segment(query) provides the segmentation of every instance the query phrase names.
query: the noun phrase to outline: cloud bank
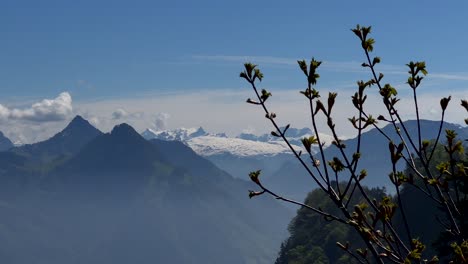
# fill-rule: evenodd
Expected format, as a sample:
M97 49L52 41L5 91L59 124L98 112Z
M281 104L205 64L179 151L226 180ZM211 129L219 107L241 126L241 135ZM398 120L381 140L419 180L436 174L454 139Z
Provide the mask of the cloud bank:
M39 102L33 104L27 108L9 108L5 106L0 104L0 120L24 120L34 122L43 122L62 121L66 119L73 111L72 103L72 99L71 95L67 92L62 92L60 95L53 99L45 99Z
M43 100L26 108L10 108L0 105L0 126L0 131L4 132L10 139L24 143L31 143L46 139L63 129L76 114L80 114L103 132L110 132L115 125L125 122L134 127L137 131L141 132L148 128L160 130L184 127L202 127L212 133L227 133L230 137L247 131L262 134L271 131L271 125L264 115L261 108L244 102L254 94L248 89L222 89L218 90L199 90L190 92L167 94L147 94L141 97L125 98L115 98L87 101L74 102L72 112L71 103L71 98L68 93L63 93L54 99ZM310 127L309 107L304 97L296 90L271 90L273 96L267 102L269 109L277 114L277 120L280 125L291 124L292 127ZM446 112L446 121L461 124L466 117L459 104L459 99L466 99L466 90L449 92L442 89L425 91L421 90L419 98L420 114L422 118L436 120L440 118L441 113L439 103L440 98L451 95L453 99ZM356 89L339 90L332 119L337 123L338 134L346 138L356 136L356 131L347 119L358 113L351 103L351 97ZM375 116L386 113L377 90L369 89L365 108L366 112ZM415 119L414 108L412 97L405 95L402 91L402 101L398 103L398 108L403 119ZM329 134L325 120L322 116L318 117L320 133ZM326 97L330 89L319 89L322 96ZM38 120L57 120L61 121L51 122L38 122ZM24 115L31 112L36 115ZM15 109L17 114L11 114ZM30 120L34 116L34 123Z

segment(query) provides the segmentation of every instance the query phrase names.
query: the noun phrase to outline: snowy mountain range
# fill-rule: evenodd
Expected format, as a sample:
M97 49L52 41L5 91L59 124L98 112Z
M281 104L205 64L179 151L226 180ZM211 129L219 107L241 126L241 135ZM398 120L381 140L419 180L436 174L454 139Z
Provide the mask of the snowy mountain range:
M218 167L235 177L245 179L250 171L261 169L265 178L270 176L268 175L273 175L285 165L296 161L291 151L287 145L281 138L275 137L270 134L257 135L245 133L241 134L236 137L229 137L224 134L212 134L207 132L201 128L182 128L174 130L155 131L150 129L145 130L141 135L148 140L155 139L170 141L176 140L181 141L198 154L206 158L212 162ZM286 133L287 137L295 150L302 150L301 138L313 135L312 131L307 128L299 129L293 128L289 128ZM331 141L330 136L323 135L322 138L328 146Z
M141 135L148 140L153 139L158 139L170 141L175 140L183 142L193 149L198 154L206 157L215 155L228 154L239 157L264 156L273 156L282 154L292 155L291 151L281 138L275 137L270 134L256 135L248 133L243 133L235 137L227 137L225 133L215 134L208 133L201 127L197 128L181 128L173 130L163 130L157 131L150 129L146 129ZM312 131L308 128L297 129L295 128L289 128L287 132L287 137L294 148L300 150L302 147L301 138L313 135ZM321 135L327 146L331 143L332 139L327 135Z
M181 128L173 130L155 130L148 128L140 134L147 140L152 139L159 139L169 141L175 140L180 141L186 141L192 138L196 137L205 136L209 134L201 127L197 128Z

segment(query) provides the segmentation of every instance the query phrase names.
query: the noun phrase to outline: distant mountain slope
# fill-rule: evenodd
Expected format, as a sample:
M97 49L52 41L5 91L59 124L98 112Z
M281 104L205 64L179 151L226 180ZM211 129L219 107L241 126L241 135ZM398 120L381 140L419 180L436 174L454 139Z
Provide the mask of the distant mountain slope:
M365 185L373 187L378 186L386 186L389 192L393 192L394 188L389 181L388 175L391 170L390 156L388 148L388 143L378 130L372 129L362 134L361 157L359 163L358 172L362 169L366 169L369 175L362 181ZM264 183L268 186L272 186L274 189L301 200L304 198L309 191L316 187L312 179L298 162L295 160L284 164ZM437 136L437 132L439 128L440 122L427 120L421 120L422 139L433 139ZM440 140L445 141L445 129L452 129L456 131L460 139L468 139L468 127L463 127L457 124L445 123ZM346 145L345 152L351 155L356 150L357 142L357 138L342 141ZM335 146L331 146L325 150L327 162L335 156L341 158L341 154ZM417 138L417 124L415 120L412 120L404 122L413 138ZM383 129L396 143L400 142L394 130L393 126L387 125ZM399 162L399 169L404 169L405 165L403 162ZM346 178L348 174L344 174L340 177ZM407 138L404 139L408 142Z
M250 200L247 195L249 189L254 188L250 182L235 179L198 155L182 143L143 139L133 128L122 123L109 133L98 135L61 163L47 170L29 170L22 165L27 156L19 156L13 152L6 152L5 158L15 161L8 173L0 173L0 180L16 182L18 192L3 193L0 199L0 242L0 263L112 263L116 264L137 263L272 263L286 234L287 223L292 217L292 212L268 197ZM42 144L33 147L40 154L49 146ZM42 162L40 166L49 167L49 162Z
M91 194L91 190L97 191L97 193L110 190L115 191L134 192L136 187L142 188L146 179L155 169L155 165L164 161L158 150L138 134L133 128L126 124L122 124L115 127L110 133L102 134L96 137L83 147L78 153L63 164L58 166L51 174L56 182L62 183L68 186L64 191L84 191L78 189L78 187L86 189L86 193Z
M362 169L366 169L369 176L364 179L364 184L371 186L383 186L390 187L390 182L387 175L391 172L391 167L390 156L388 148L388 143L384 137L375 129L371 130L363 134L363 139L361 147L361 158L359 163L358 172ZM421 120L421 127L422 139L432 140L436 138L440 123L439 121ZM459 125L444 122L440 141L445 143L445 129L455 130L458 134L459 139L468 139L468 127L463 127ZM414 120L409 120L404 122L407 129L412 138L417 141L417 122ZM401 142L392 125L386 125L382 130L397 144ZM345 140L346 148L346 152L350 155L356 150L357 142L357 138ZM336 147L332 146L326 150L328 156L332 158L334 156L340 157ZM406 165L402 161L398 163L400 171L404 169ZM409 143L408 137L404 136L405 141ZM393 188L388 190L393 193Z
M198 177L205 178L206 175L211 175L212 173L216 173L220 180L232 177L223 171L222 171L211 162L195 153L191 148L179 141L168 141L156 139L153 139L149 141L158 149L162 156L166 161L179 167L188 170L193 174Z
M12 142L0 131L0 151L4 151L9 149L13 147L14 146Z
M8 151L0 152L0 198L9 197L13 194L19 196L30 191L30 188L36 186L39 180L52 169L64 162L75 154L91 140L102 133L91 125L80 116L76 116L68 125L64 130L58 133L51 138L41 142L11 148Z
M49 139L38 143L25 145L13 148L12 151L19 155L25 156L32 160L41 162L46 161L50 161L57 158L71 156L81 149L86 144L97 136L103 134L101 132L80 116L76 116L69 124L66 128Z

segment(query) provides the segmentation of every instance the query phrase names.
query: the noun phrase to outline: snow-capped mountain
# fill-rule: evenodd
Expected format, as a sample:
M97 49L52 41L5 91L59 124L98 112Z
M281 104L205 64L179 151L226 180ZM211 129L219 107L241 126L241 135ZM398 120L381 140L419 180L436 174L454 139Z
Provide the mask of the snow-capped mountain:
M208 135L208 133L201 127L197 128L181 128L173 130L160 130L156 131L152 129L148 128L141 134L144 138L148 140L153 139L159 139L169 141L175 140L184 142L192 138L197 137Z
M158 139L170 141L175 140L183 142L193 149L198 154L206 157L215 155L230 154L238 157L261 156L274 156L280 154L291 154L289 147L283 141L266 134L259 137L253 135L250 137L246 134L242 134L235 138L227 137L225 133L213 134L208 133L201 127L197 128L181 128L173 130L164 130L156 131L151 129L147 129L141 134L146 140L154 139ZM295 144L293 144L296 149L300 149L300 141L295 140Z
M141 134L144 138L148 140L153 139L159 139L169 141L175 140L185 142L193 138L205 136L213 136L221 138L227 138L227 135L224 133L215 133L217 134L208 133L201 127L197 128L180 128L172 130L154 130L149 128L142 132Z
M141 135L147 139L176 140L181 141L187 145L198 154L206 158L225 171L236 177L245 178L250 171L262 169L265 176L273 174L277 170L286 162L294 160L294 157L288 146L281 139L273 137L269 134L258 136L251 134L242 134L237 137L227 137L224 133L220 134L214 134L208 133L201 128L182 128L174 130L156 131L149 129L145 130ZM311 131L307 129L295 129L291 128L288 131L288 136L291 140L292 144L295 149L300 150L302 145L300 139L304 136L309 135Z

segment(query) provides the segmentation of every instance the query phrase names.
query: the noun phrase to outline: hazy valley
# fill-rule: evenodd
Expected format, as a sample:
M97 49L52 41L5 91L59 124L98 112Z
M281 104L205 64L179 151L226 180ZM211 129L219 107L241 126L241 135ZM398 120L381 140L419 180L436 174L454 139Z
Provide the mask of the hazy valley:
M0 138L0 211L0 257L3 263L150 263L159 262L194 263L271 263L276 259L281 242L287 237L287 226L296 211L267 196L249 200L246 191L256 188L247 179L248 171L264 168L264 184L277 192L302 201L315 186L289 152L285 145L268 136L242 135L233 139L221 134L210 134L201 129L181 129L173 131L144 131L141 136L128 124L117 125L110 133L102 133L78 115L65 129L46 141L16 147L5 137ZM363 156L361 166L367 168L370 175L364 184L370 186L384 186L389 169L376 164L375 159L388 156L385 146L375 146L379 136L374 129L363 135L363 149L373 155ZM312 133L307 129L291 129L290 140L300 150L299 139ZM430 138L438 123L426 120L423 124L424 136ZM448 128L455 129L463 138L468 136L468 128L447 124ZM335 155L335 146L326 148L326 155ZM355 139L343 141L352 149ZM415 127L408 121L408 127Z

